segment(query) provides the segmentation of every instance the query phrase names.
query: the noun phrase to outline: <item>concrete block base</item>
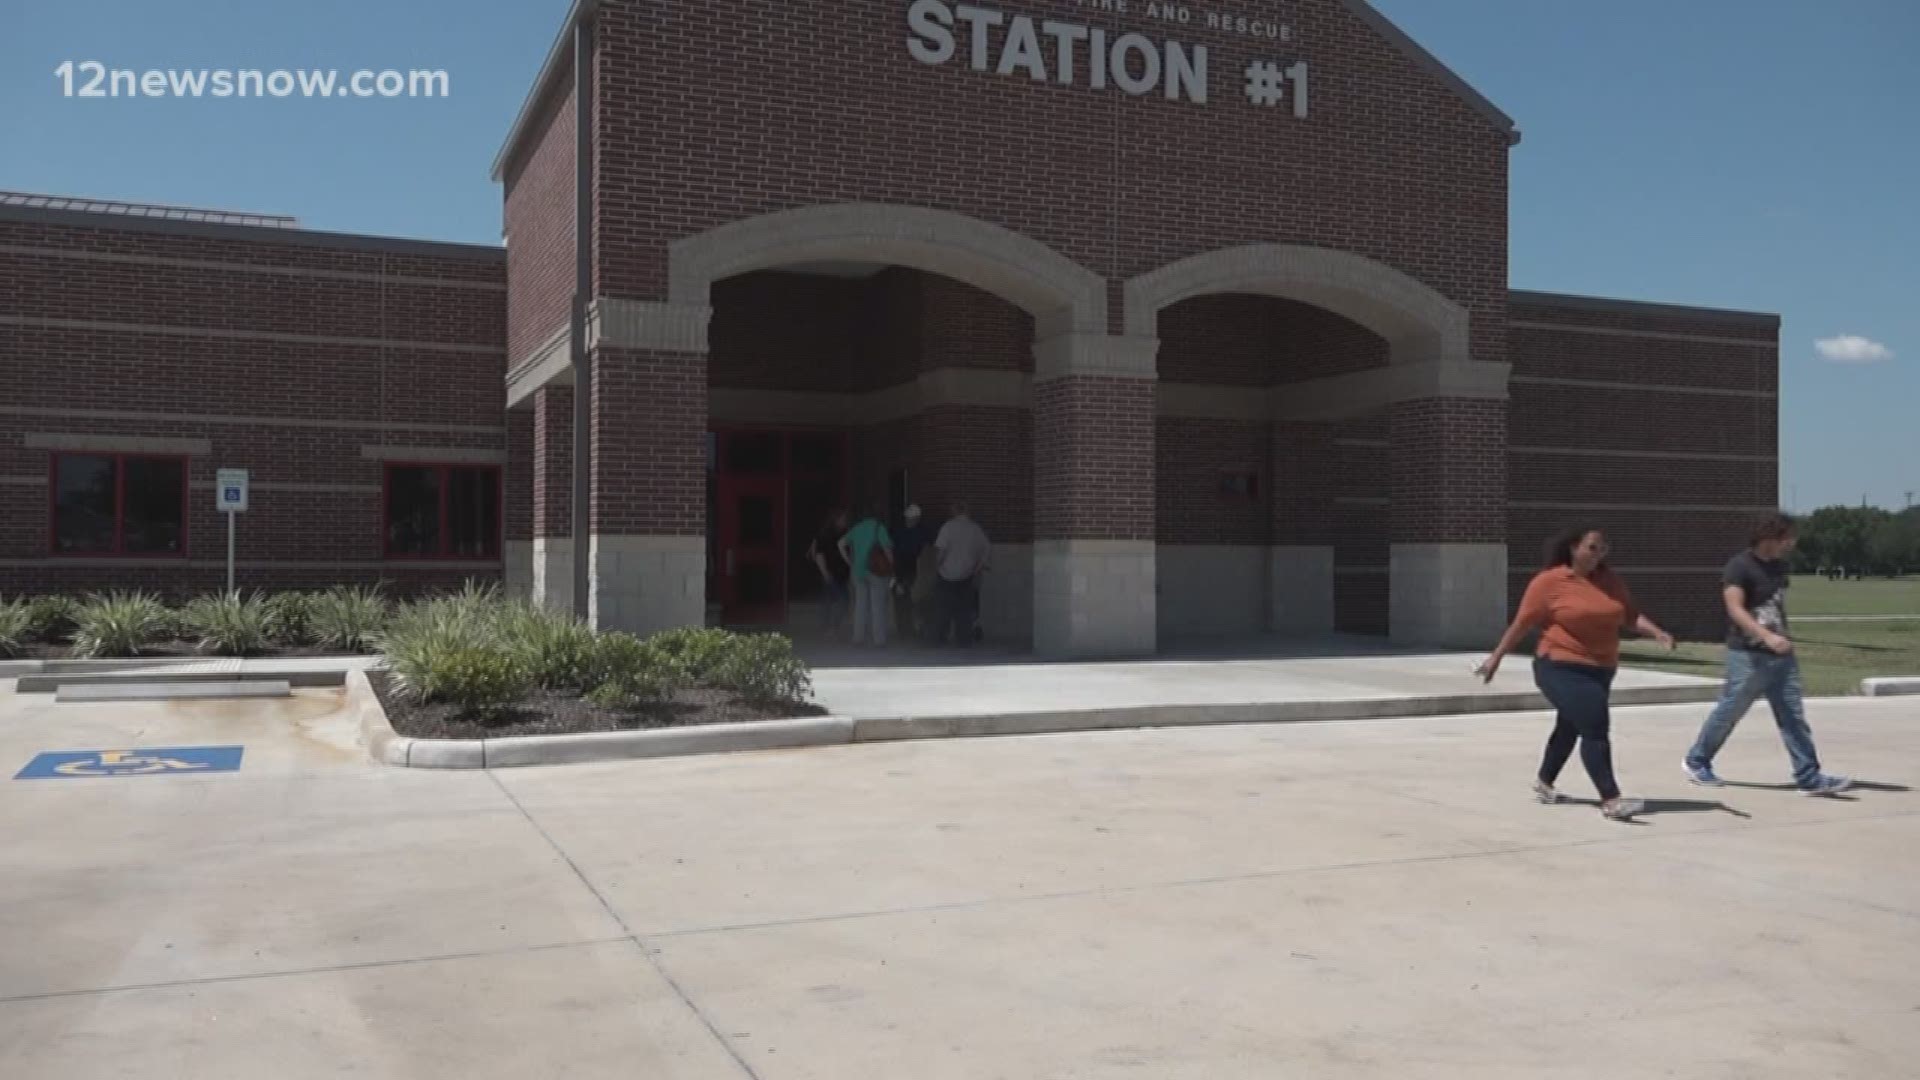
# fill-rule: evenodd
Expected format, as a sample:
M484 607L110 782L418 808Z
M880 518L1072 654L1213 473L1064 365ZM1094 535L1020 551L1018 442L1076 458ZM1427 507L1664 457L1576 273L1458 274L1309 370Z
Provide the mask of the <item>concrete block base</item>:
M1460 543L1456 544L1394 544L1391 555L1390 634L1394 644L1410 646L1491 649L1504 631L1507 617L1507 545Z
M1268 578L1268 629L1279 634L1301 636L1329 635L1335 632L1335 548L1330 545L1279 545L1269 549Z
M515 599L528 599L534 594L534 544L529 541L507 541L504 546L504 562L503 585L505 594Z
M573 545L570 538L536 538L530 546L531 597L537 602L549 608L562 611L570 611L572 606Z
M1157 647L1156 558L1153 541L1053 540L1034 544L1033 626L1035 654L1049 659L1097 658L1153 655Z
M1177 639L1257 634L1266 628L1267 548L1255 545L1183 545L1159 544L1156 550L1157 617L1160 642Z
M596 630L620 630L642 635L680 627L705 625L705 541L704 537L594 535L591 539L591 551L589 620Z

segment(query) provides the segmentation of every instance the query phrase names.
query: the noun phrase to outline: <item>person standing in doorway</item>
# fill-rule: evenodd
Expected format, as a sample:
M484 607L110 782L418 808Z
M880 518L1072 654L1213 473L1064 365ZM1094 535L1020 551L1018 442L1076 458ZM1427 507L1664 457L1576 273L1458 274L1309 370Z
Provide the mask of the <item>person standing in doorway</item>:
M975 631L978 615L979 577L989 564L991 546L986 533L969 515L966 503L955 502L951 518L943 525L934 542L934 554L938 576L936 587L937 612L933 632L933 643L944 644L950 629L955 643L964 647L974 644L978 636Z
M1786 613L1786 599L1790 581L1787 557L1797 542L1794 522L1786 514L1772 513L1757 523L1750 536L1750 546L1729 560L1722 574L1722 598L1730 623L1726 645L1726 676L1723 692L1683 763L1692 782L1704 786L1722 786L1711 764L1737 724L1761 696L1767 698L1792 766L1795 785L1807 795L1834 795L1852 786L1849 778L1823 774L1805 713L1800 672Z
M893 543L884 521L885 505L876 501L865 516L840 538L839 547L852 571L854 621L852 641L856 645L864 644L870 639L875 646L886 646L888 638L888 604L893 578Z
M1578 741L1586 771L1601 798L1601 813L1609 819L1627 820L1645 808L1640 800L1623 798L1614 777L1610 741L1610 689L1618 667L1621 629L1631 627L1673 649L1674 639L1639 610L1624 583L1606 563L1610 547L1599 529L1579 528L1561 534L1550 543L1545 567L1530 582L1511 626L1477 672L1490 683L1504 658L1528 632L1542 630L1534 661L1535 683L1556 710L1556 724L1548 740L1533 791L1540 801L1551 804L1562 800L1554 784Z
M923 552L931 545L931 535L922 519L922 509L915 503L905 508L903 526L897 533L894 550L896 569L894 593L895 625L902 637L913 638L923 636L925 628L920 626L914 593Z
M848 608L850 569L839 543L848 526L848 513L844 510L835 510L829 516L815 536L807 552L807 557L819 569L823 584L823 624L830 638L836 638Z

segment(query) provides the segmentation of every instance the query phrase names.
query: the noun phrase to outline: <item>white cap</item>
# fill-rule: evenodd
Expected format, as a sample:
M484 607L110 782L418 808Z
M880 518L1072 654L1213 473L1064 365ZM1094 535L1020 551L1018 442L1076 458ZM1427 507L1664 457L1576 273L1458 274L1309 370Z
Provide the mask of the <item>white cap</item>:
M906 519L911 520L919 518L922 514L920 507L916 504L911 504L904 510L904 515Z

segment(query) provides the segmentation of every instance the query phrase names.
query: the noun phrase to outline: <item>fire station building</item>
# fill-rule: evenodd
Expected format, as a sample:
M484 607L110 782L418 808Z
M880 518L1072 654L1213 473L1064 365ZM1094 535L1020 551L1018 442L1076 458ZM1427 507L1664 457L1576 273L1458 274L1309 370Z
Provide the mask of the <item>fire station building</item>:
M1407 644L1485 647L1495 639L1550 532L1588 520L1610 531L1617 564L1651 611L1676 630L1714 630L1716 567L1777 495L1777 316L1510 290L1507 183L1516 124L1361 0L796 0L578 0L493 165L504 196L504 244L475 246L311 232L289 219L30 196L0 198L0 595L134 586L188 594L222 587L226 535L212 492L217 469L248 469L252 502L237 531L243 589L383 581L402 591L489 577L558 606L571 606L582 559L588 617L604 628L803 622L820 584L803 551L834 507L918 503L935 526L962 501L996 544L982 594L986 632L1050 656L1146 655L1179 638L1272 633L1382 635Z

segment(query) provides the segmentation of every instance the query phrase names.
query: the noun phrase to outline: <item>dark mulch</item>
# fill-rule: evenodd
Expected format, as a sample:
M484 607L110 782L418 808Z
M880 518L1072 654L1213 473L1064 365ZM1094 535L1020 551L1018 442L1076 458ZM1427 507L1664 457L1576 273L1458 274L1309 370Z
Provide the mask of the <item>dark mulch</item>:
M705 689L685 691L658 707L635 711L604 709L570 691L534 691L520 705L491 720L459 717L454 706L443 704L418 704L394 695L387 672L372 671L368 677L398 735L415 738L472 739L640 730L826 715L817 705L783 704L768 706L745 701L729 692Z
M150 658L206 658L213 654L199 652L196 643L187 641L170 641L151 645L142 650L140 656ZM31 642L22 647L18 659L74 659L70 644L60 643ZM279 658L345 656L340 651L316 646L276 648L252 655L256 658Z

